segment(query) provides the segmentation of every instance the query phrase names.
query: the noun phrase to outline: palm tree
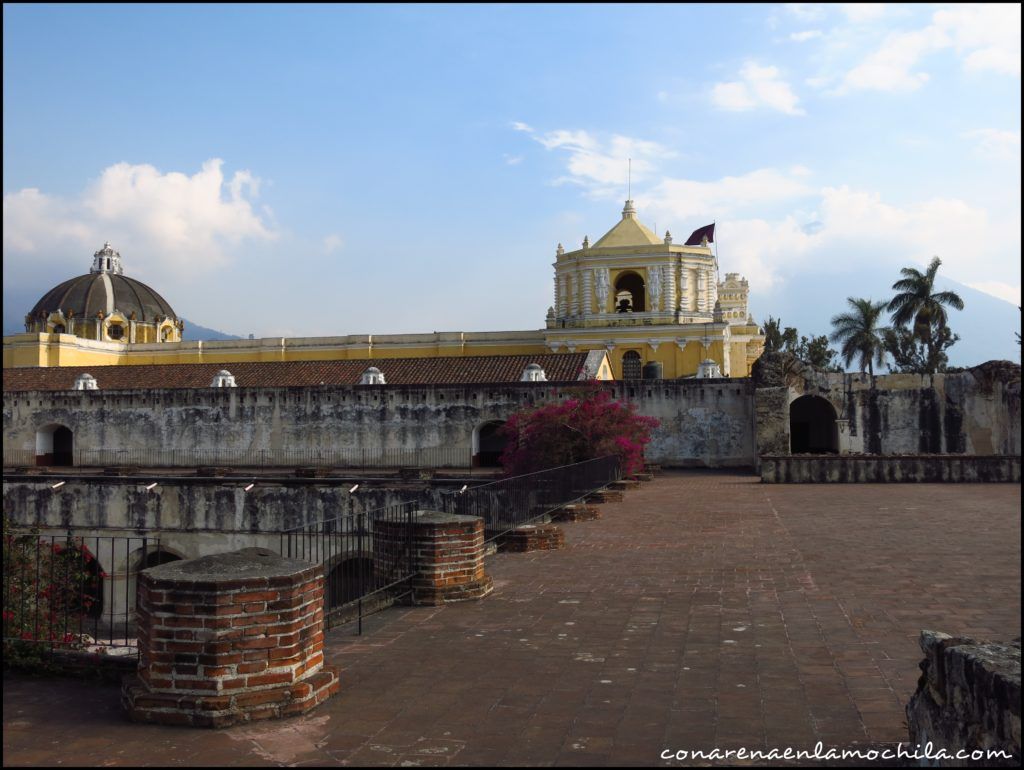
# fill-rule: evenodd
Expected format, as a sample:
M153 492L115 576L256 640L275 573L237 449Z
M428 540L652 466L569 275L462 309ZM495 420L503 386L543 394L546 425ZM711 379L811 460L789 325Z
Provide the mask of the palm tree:
M898 292L888 304L887 310L892 312L892 321L895 326L904 327L913 322L912 332L914 337L924 343L927 348L929 361L933 360L935 340L934 330L943 330L947 324L946 305L960 311L964 306L962 298L953 291L934 292L934 282L941 260L935 256L924 273L914 268L903 268L900 272L904 277L893 284L892 288Z
M834 316L831 320L834 330L830 336L831 340L842 344L840 354L848 368L853 359L859 357L860 372L866 371L873 377L873 362L883 366L885 359L885 349L883 335L883 328L879 328L879 321L888 304L884 301L875 303L868 299L857 299L850 297L846 300L851 308L850 312Z

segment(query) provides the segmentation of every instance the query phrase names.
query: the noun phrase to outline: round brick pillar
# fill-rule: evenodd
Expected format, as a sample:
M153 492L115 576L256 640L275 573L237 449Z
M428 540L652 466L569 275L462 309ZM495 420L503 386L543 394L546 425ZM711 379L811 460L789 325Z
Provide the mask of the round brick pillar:
M124 679L121 699L131 719L138 721L211 727L304 713L338 691L338 670L323 663L323 580L321 568L302 561L286 559L264 548L248 549L169 563L145 570L139 575L137 609L140 658L138 672Z
M441 605L449 602L480 598L490 593L493 588L493 580L484 571L484 531L482 518L431 511L417 511L410 522L380 521L375 523L374 547L377 551L377 560L388 564L404 558L410 558L410 571L414 573L412 580L412 595L414 604Z

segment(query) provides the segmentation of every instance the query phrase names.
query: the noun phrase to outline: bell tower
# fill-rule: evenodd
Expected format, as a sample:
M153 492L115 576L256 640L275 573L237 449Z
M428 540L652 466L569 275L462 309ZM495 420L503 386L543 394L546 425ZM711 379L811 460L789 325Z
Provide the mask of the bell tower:
M725 313L719 299L718 260L712 249L714 224L697 230L685 244L676 245L669 230L661 238L640 221L635 201L627 198L619 221L592 245L587 235L578 249L568 252L559 243L553 263L555 304L548 312L546 342L551 351L607 349L616 378L637 376L644 363L659 362L666 377L708 376L706 372L722 372L717 376L746 376L764 341L757 327L746 323L746 283L735 274L728 275L729 303Z

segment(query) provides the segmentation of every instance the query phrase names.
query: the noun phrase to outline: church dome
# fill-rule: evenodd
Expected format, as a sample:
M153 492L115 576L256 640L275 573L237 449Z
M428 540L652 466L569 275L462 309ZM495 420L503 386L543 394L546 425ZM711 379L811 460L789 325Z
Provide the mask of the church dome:
M144 323L153 323L167 319L178 320L175 312L164 298L152 288L137 280L124 276L119 254L107 242L102 249L94 254L94 261L89 273L67 280L45 293L28 314L33 319L40 319L58 311L67 316L83 319L95 318L100 314L105 317L117 311L126 317Z

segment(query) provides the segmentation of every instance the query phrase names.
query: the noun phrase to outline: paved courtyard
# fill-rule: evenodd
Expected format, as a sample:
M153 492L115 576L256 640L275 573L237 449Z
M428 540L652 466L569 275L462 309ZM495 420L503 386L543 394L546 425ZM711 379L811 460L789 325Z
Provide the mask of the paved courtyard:
M566 525L566 550L493 556L487 562L496 590L482 601L437 608L396 608L371 617L361 638L345 627L328 634L328 658L342 668L340 695L306 717L215 731L130 724L120 713L117 687L92 682L7 676L4 685L4 765L487 765L660 765L661 751L712 747L812 749L817 740L828 746L872 746L906 739L903 706L915 688L920 657L916 639L922 627L1002 641L1020 635L1020 485L763 485L748 475L706 472L664 474L625 496L624 503L602 505L602 520Z

